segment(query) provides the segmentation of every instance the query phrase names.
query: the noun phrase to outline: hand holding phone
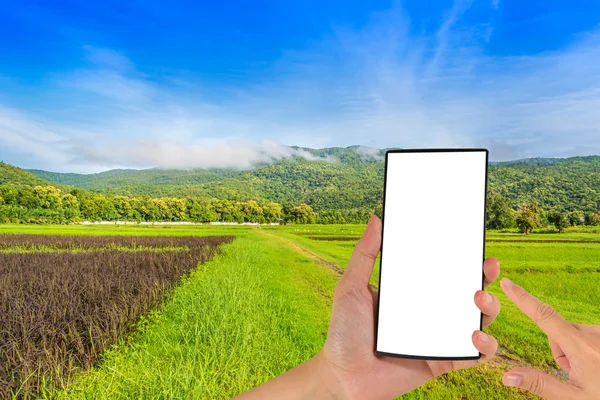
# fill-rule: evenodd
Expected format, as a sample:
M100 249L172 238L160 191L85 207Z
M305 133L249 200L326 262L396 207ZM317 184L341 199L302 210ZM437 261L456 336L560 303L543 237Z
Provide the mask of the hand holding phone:
M319 356L325 359L335 375L335 381L339 383L338 393L348 394L347 398L374 399L391 399L413 390L431 379L451 371L473 367L484 364L494 356L498 346L496 339L478 330L469 334L468 338L471 343L482 355L480 359L455 361L445 360L438 361L383 357L377 356L374 351L375 339L375 318L377 311L378 293L369 287L369 281L381 244L381 223L377 217L373 217L369 223L365 233L356 246L348 266L336 288L330 325L326 343ZM483 326L487 326L493 322L500 310L500 302L495 296L479 290L469 293L470 301L484 315ZM494 282L500 274L499 262L494 258L488 258L479 268L479 277L483 271L486 286ZM436 338L443 341L445 333L450 327L438 323L434 329ZM432 320L441 321L442 306L427 316ZM423 297L430 296L431 292L425 291Z

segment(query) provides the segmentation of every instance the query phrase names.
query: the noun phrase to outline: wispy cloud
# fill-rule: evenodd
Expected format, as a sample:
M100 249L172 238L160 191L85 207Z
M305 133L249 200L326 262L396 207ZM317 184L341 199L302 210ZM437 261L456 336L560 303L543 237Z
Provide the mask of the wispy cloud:
M124 53L87 45L81 52L86 65L77 69L48 76L44 95L60 113L46 112L42 102L29 109L0 102L0 157L24 166L61 170L93 171L117 167L207 168L212 167L248 168L257 163L300 155L286 144L310 147L363 145L367 148L398 147L489 146L493 160L538 156L564 156L600 153L600 32L591 32L560 51L521 56L492 56L484 49L494 31L490 21L481 20L476 27L465 26L460 19L469 12L470 3L458 1L446 14L434 35L414 35L410 19L401 8L374 14L368 23L358 30L335 26L332 34L305 51L285 51L278 62L265 68L263 79L221 85L218 90L185 73L155 73L132 61Z
M113 50L86 45L84 47L86 59L92 63L102 68L115 70L123 72L135 70L135 67L127 57Z
M56 79L57 85L66 91L70 90L81 95L94 95L98 96L95 100L111 101L116 106L130 110L147 106L154 100L158 94L157 89L151 81L136 69L132 62L124 56L112 50L85 46L85 57L89 63L88 67L75 70L64 74ZM93 102L94 98L87 97L88 101Z

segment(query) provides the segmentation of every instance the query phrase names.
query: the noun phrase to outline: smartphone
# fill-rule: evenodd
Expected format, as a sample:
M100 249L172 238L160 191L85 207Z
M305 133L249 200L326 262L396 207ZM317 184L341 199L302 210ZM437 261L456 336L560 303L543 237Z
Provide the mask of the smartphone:
M472 343L472 332L482 329L482 314L473 302L476 290L483 290L483 263L485 256L485 220L488 154L488 149L423 149L419 150L391 150L386 153L385 164L382 241L379 282L379 305L377 315L375 351L376 355L429 360L463 360L477 359L482 356Z

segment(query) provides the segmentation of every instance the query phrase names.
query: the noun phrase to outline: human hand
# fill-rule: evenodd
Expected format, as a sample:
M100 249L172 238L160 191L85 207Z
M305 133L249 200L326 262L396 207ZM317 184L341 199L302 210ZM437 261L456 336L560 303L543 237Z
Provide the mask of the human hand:
M519 286L504 277L501 282L501 287L511 301L525 314L536 323L539 327L548 337L551 350L556 362L570 376L566 382L555 377L530 368L519 368L508 371L503 377L503 383L507 386L515 386L550 400L556 399L565 400L575 399L579 400L600 399L600 326L592 325L572 324L567 321L549 305L541 301Z
M479 331L475 331L472 336L473 344L483 354L479 360L459 361L429 361L397 358L379 357L374 354L375 330L375 318L377 310L377 293L370 288L369 281L373 267L381 245L381 221L376 217L372 217L363 236L356 246L347 268L336 288L330 325L326 344L317 356L326 370L323 375L332 377L329 390L341 398L376 399L390 399L401 395L444 373L461 369L473 367L486 363L494 356L498 345L496 339ZM500 302L495 296L478 290L474 298L475 303L484 315L484 326L491 324L500 311ZM500 268L497 259L491 258L486 260L483 266L486 287L498 277Z

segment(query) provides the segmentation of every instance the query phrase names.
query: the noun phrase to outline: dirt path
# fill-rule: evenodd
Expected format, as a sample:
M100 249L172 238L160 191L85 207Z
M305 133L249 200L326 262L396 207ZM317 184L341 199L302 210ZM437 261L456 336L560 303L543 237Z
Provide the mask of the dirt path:
M285 237L278 235L265 231L261 231L261 233L276 237L286 242L297 251L313 259L316 263L321 264L326 266L337 274L341 276L343 274L343 270L338 267L334 264L329 262L317 255L302 247L293 241Z
M301 252L307 255L319 264L323 264L336 273L341 276L344 271L336 266L336 265L327 261L315 254L300 246L291 240L284 238L286 240L295 248Z

